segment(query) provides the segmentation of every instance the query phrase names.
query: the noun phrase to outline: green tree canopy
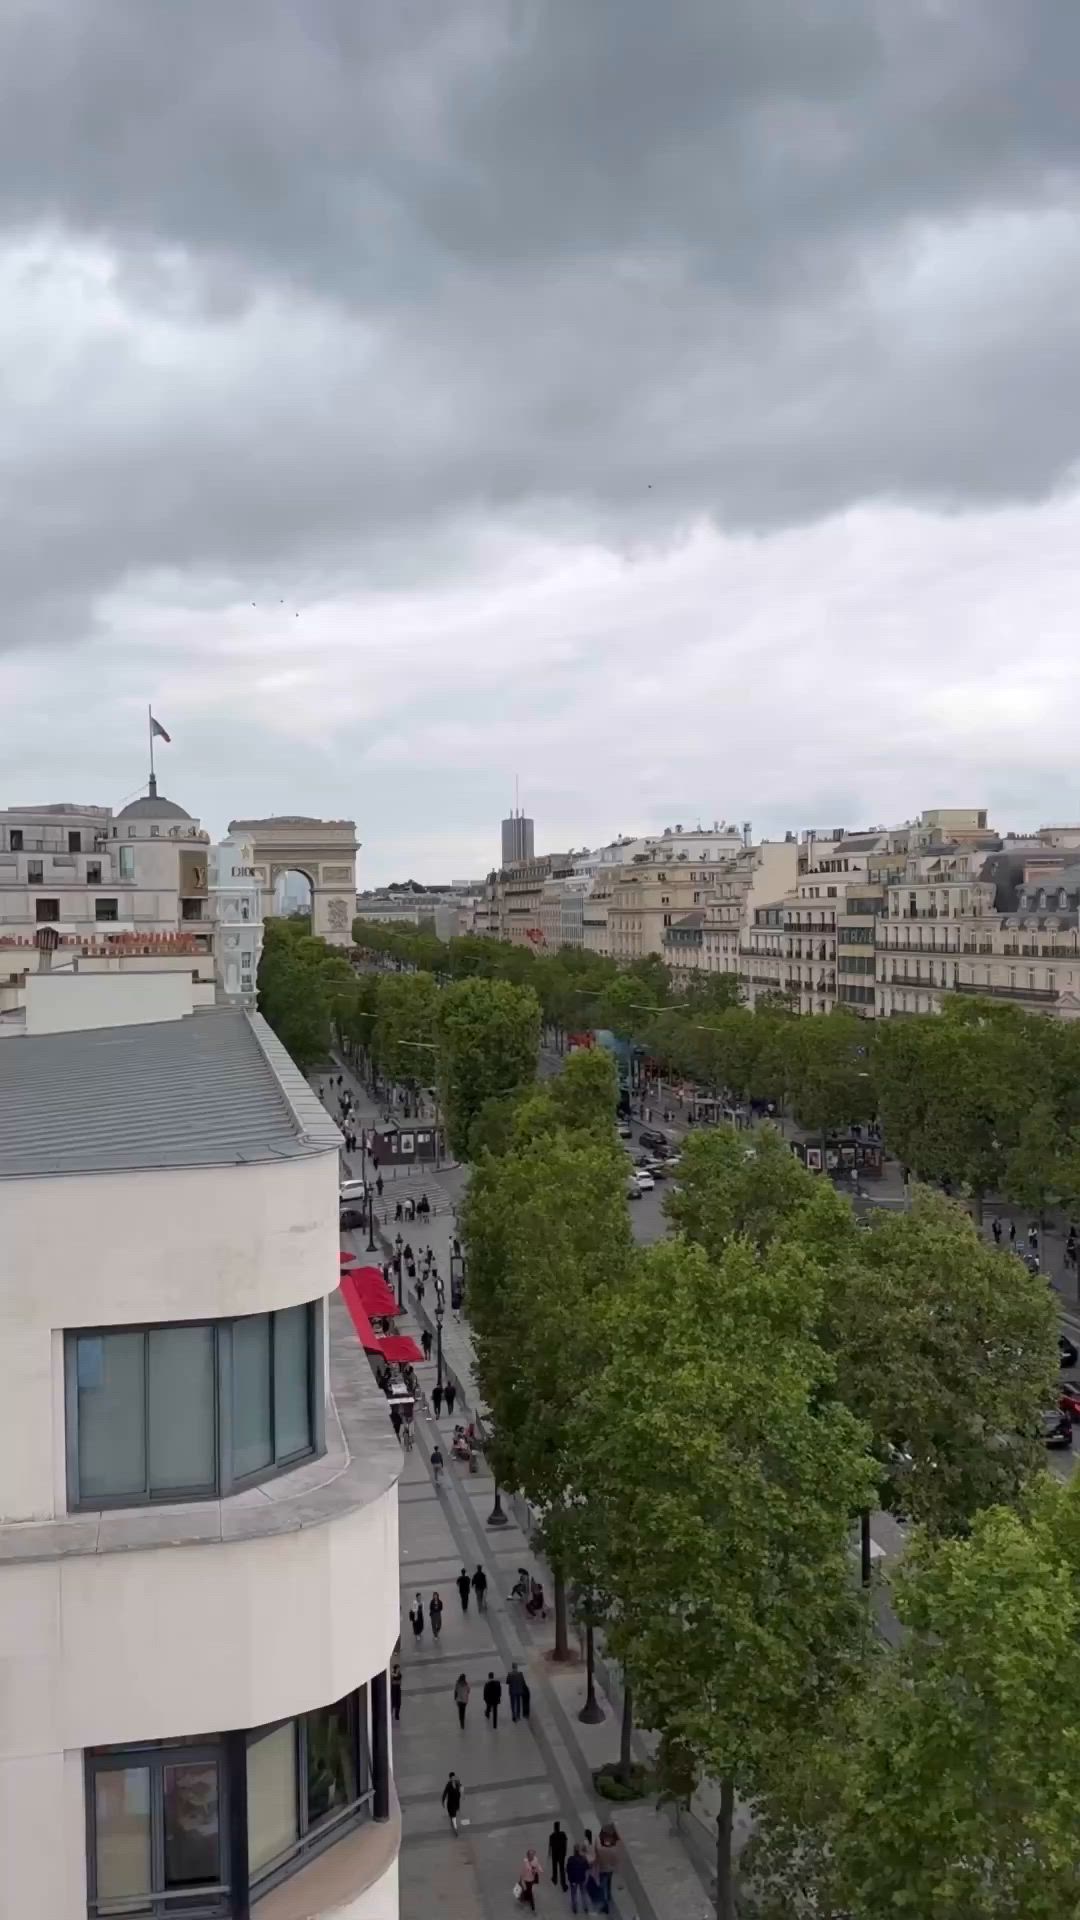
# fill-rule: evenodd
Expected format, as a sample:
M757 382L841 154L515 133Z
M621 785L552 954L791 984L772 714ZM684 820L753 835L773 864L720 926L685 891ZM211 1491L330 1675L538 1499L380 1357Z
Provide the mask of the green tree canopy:
M632 1672L641 1716L723 1786L718 1841L719 1914L731 1916L731 1829L734 1794L758 1794L785 1765L790 1748L807 1739L861 1660L865 1619L852 1575L849 1545L852 1515L873 1497L865 1431L828 1391L831 1364L813 1335L821 1276L791 1247L774 1247L760 1260L746 1243L733 1243L715 1266L700 1247L663 1243L638 1256L628 1283L609 1297L602 1370L579 1407L575 1456L581 1460L601 1561L601 1582L614 1601L610 1643ZM777 1365L777 1322L788 1327L783 1362Z
M440 1092L448 1139L453 1152L463 1159L469 1156L471 1126L489 1099L500 1099L534 1080L539 1045L540 1011L534 992L503 981L471 977L447 987L439 996L436 1025Z

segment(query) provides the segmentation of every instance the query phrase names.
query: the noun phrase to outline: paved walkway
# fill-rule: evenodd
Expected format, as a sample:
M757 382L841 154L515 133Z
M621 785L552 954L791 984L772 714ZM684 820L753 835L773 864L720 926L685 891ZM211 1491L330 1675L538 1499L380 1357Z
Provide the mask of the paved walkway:
M406 1459L400 1489L403 1705L395 1736L395 1776L403 1813L401 1904L403 1920L494 1920L520 1912L511 1891L527 1845L534 1845L546 1870L536 1903L541 1914L569 1913L569 1899L547 1879L547 1838L556 1817L574 1841L613 1817L624 1841L613 1910L623 1920L710 1920L713 1910L705 1881L667 1818L648 1802L616 1808L594 1796L590 1771L617 1754L620 1720L601 1688L604 1723L585 1727L575 1718L585 1695L581 1665L555 1666L550 1659L551 1623L532 1622L508 1595L518 1567L536 1562L507 1502L508 1525L490 1528L494 1483L486 1471L473 1475L448 1456L454 1418L437 1423L448 1468L437 1491L428 1464L436 1428L433 1418L419 1419L416 1447ZM426 1225L411 1222L407 1236L417 1250L432 1243L440 1271L448 1279L453 1206L460 1192L460 1177L438 1176L439 1192L447 1206ZM444 1323L444 1364L472 1404L472 1354L466 1326L448 1311ZM482 1562L489 1581L487 1614L478 1617L473 1600L463 1615L454 1581L464 1565L470 1572ZM441 1638L433 1641L428 1618L422 1642L415 1643L407 1615L419 1590L427 1617L432 1590L439 1590L445 1608ZM528 1674L532 1708L529 1720L513 1724L505 1692L505 1675L512 1659ZM439 1798L451 1766L463 1783L461 1833L453 1836ZM485 1724L481 1693L490 1670L504 1681L504 1698L497 1731ZM451 1689L462 1671L473 1688L464 1733L458 1727ZM434 1361L416 1370L429 1400L436 1373ZM417 1335L421 1327L413 1301L402 1328ZM365 1235L345 1235L362 1260ZM361 1087L354 1085L362 1119L369 1104ZM436 1177L426 1183L434 1202Z

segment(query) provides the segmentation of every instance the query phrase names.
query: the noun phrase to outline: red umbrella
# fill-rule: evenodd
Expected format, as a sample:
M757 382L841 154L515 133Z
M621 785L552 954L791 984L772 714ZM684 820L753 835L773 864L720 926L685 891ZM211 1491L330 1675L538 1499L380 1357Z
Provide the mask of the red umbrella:
M347 1251L340 1251L340 1265L343 1269L356 1263L357 1257L354 1253Z

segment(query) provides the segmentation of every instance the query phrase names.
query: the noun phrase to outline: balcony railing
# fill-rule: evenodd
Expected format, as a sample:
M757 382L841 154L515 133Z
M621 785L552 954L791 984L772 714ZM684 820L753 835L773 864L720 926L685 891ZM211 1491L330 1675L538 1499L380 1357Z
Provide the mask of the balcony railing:
M1000 985L982 985L965 982L956 982L953 991L984 997L1016 999L1040 1003L1053 1003L1059 998L1059 990Z

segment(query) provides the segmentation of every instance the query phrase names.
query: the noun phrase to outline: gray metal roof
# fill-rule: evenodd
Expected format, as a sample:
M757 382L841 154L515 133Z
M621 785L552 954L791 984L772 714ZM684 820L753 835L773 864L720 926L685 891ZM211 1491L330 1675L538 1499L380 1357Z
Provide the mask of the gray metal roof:
M116 1171L245 1164L336 1150L341 1144L338 1130L262 1018L231 1007L206 1008L178 1021L10 1038L0 1044L0 1179Z
M165 797L154 794L140 797L123 808L116 816L118 821L175 819L180 820L189 820L193 817L179 804Z

